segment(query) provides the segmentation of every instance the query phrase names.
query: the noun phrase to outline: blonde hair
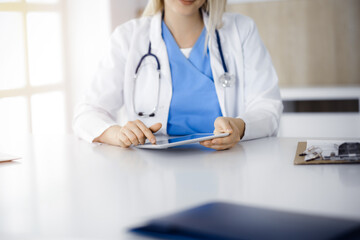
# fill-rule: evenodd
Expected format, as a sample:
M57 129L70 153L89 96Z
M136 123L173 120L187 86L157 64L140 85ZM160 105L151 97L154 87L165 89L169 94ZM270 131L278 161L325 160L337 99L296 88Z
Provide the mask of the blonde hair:
M226 7L227 0L206 0L201 9L208 14L209 18L207 25L208 25L208 31L207 35L206 40L208 39L209 35L213 35L216 29L218 29L222 27L222 17L225 10L225 5ZM157 12L165 10L164 9L164 0L149 0L149 1L145 9L144 8L143 16L152 16L156 14Z

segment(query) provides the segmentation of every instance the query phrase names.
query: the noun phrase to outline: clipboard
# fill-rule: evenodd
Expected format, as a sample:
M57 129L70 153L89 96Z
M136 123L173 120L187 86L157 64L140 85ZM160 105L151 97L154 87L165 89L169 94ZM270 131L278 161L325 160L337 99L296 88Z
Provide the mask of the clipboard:
M355 161L339 160L333 161L335 160L326 160L318 159L309 161L305 161L305 156L300 156L300 154L306 150L307 142L298 142L297 148L294 160L294 165L305 165L324 164L337 164L356 163L360 163L360 161Z

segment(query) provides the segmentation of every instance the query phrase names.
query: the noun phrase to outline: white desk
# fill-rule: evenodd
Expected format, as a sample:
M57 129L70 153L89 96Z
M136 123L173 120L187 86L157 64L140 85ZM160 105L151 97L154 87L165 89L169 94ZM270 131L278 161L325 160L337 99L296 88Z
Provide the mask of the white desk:
M189 149L152 150L124 149L103 145L98 146L90 145L71 136L31 136L18 140L0 140L0 151L21 154L24 159L11 163L0 163L0 239L143 239L126 233L127 228L141 223L147 219L210 201L220 200L256 206L355 219L360 219L360 164L338 165L294 166L293 161L298 139L292 138L272 138L243 142L231 150L216 152L197 148Z

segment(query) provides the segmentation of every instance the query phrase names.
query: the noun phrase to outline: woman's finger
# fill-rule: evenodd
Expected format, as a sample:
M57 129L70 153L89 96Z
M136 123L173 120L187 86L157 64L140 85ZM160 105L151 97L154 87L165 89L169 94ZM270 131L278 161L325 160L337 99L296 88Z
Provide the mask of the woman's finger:
M120 141L120 145L123 147L127 148L128 147L132 144L131 142L123 131L122 129L121 132L119 136Z
M128 122L126 126L127 126L128 129L134 133L137 138L137 139L140 144L144 144L145 142L145 136L143 132L139 127L136 122Z
M236 144L234 143L230 144L218 145L210 145L212 144L207 145L206 143L202 144L201 142L201 145L205 146L205 147L217 150L225 150L231 148Z
M161 123L156 123L149 127L150 130L154 133L161 129L162 125Z
M222 117L219 117L215 120L214 125L215 129L214 132L220 133L225 132L232 133L233 131L232 126L231 126L229 121Z
M232 138L228 137L223 137L225 138L218 138L211 140L203 141L199 143L202 145L208 147L217 146L221 146L234 145L238 142Z
M234 138L234 133L228 136L220 138L216 138L211 140L211 145L224 145L231 144L237 142L235 136Z
M201 141L199 142L200 144L205 146L206 145L210 145L211 144L211 140L204 140L206 141Z
M230 135L226 137L211 139L213 140L208 140L200 142L202 145L206 146L217 145L221 145L230 144L235 142L232 136Z
M123 132L130 141L132 144L137 145L139 144L139 142L136 136L133 132L134 131L132 131L126 127L123 127L122 132L123 130Z
M156 139L154 135L150 129L146 127L144 123L142 121L138 120L137 120L135 121L134 121L137 126L142 132L149 141L154 144L155 142L156 144Z
M131 144L131 142L129 141L130 144L128 145L127 145L122 141L120 140L118 145L123 148L128 148Z

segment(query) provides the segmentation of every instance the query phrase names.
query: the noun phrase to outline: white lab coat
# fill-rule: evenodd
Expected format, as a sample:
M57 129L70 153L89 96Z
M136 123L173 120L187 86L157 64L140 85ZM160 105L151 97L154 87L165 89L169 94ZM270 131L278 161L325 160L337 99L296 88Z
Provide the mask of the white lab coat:
M82 139L91 142L110 126L117 124L117 112L124 104L129 120L141 119L148 127L157 122L163 123L159 133L166 134L168 115L172 94L172 83L167 50L161 34L161 12L151 17L144 17L132 20L116 28L111 38L110 48L100 64L95 78L84 99L77 107L73 123L74 132ZM218 79L224 72L215 35L209 38L209 49L214 82L223 116L230 117L242 118L246 125L244 140L276 135L283 107L277 83L278 79L269 54L261 40L254 22L248 17L239 14L225 13L223 17L223 26L219 31L224 57L230 74L234 75L236 79L232 87L224 89ZM155 117L141 118L133 110L133 104L134 73L141 57L148 52L149 41L151 41L151 50L159 59L161 66L161 78L158 110ZM138 79L137 85L148 84L143 89L137 86L136 99L136 107L151 110L156 100L156 87L149 89L149 82L157 87L157 79ZM203 13L205 26L207 25L207 15ZM224 93L227 98L224 102Z

